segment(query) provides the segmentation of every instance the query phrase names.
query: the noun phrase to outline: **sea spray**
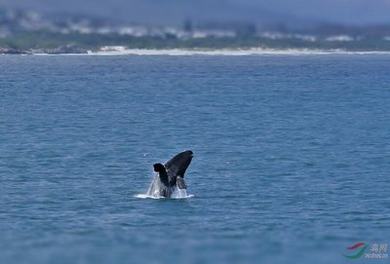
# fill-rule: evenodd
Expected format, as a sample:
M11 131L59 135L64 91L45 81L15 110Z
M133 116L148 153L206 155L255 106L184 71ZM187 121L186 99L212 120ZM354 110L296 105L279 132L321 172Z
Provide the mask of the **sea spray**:
M145 199L146 198L158 199L165 198L167 197L162 196L160 192L161 188L166 188L161 182L157 174L156 174L153 179L146 193L147 194L139 194L134 197ZM175 186L174 188L170 188L169 192L171 193L170 198L175 199L184 199L193 197L193 195L188 195L186 189L180 189Z
M180 189L176 187L175 188L171 196L171 198L176 199L183 199L193 197L193 195L189 195L187 194L187 190L185 189Z
M159 174L156 174L153 179L153 180L150 185L146 194L146 195L157 198L159 197L163 197L161 190L165 189L166 192L170 194L173 192L170 189L163 185L158 175Z

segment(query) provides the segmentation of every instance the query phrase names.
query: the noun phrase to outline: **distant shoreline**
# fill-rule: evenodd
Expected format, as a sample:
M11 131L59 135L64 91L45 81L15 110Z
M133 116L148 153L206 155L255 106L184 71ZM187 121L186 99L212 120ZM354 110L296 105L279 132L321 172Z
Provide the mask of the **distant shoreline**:
M108 56L117 55L144 55L153 56L160 55L183 56L203 55L218 56L239 56L262 55L317 55L340 54L390 54L390 51L352 51L337 49L331 50L309 49L280 49L258 48L250 48L248 49L126 49L119 51L104 51L88 52L87 55L104 55Z
M195 55L204 56L243 56L266 55L345 55L390 55L390 51L378 51L372 50L360 51L337 49L322 50L320 49L279 49L259 48L237 49L132 49L120 48L120 49L89 51L78 53L67 52L61 53L30 52L16 54L8 53L0 53L0 55L47 56L54 56L58 55L67 56L123 56L127 55L150 56L197 56Z

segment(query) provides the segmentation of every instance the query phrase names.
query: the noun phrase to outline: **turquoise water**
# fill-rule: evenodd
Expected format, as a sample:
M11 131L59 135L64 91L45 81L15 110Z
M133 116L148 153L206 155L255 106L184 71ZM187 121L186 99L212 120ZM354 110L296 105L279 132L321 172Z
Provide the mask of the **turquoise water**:
M389 243L390 231L390 73L390 55L355 55L275 56L217 57L219 56L41 56L0 56L0 263L351 263L344 256L347 247L357 242L374 243ZM165 161L184 149L193 149L195 156L186 176L188 192L195 197L179 200L138 199L135 195L145 193L153 177L152 163Z

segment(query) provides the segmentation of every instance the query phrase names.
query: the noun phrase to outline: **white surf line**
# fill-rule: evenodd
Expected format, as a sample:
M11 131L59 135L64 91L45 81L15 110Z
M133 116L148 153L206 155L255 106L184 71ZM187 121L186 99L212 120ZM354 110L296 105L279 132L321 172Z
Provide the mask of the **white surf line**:
M90 52L89 55L130 55L153 56L163 55L176 56L191 56L195 55L214 56L240 56L263 55L318 55L341 54L355 54L359 55L376 54L390 54L390 51L357 51L335 50L299 49L272 49L254 48L252 49L214 49L216 50L181 49L127 49L119 51L104 51Z
M298 56L303 55L390 55L390 51L352 51L336 49L332 50L308 49L272 49L255 48L251 49L213 49L215 50L199 49L126 49L115 51L88 51L88 53L76 54L53 54L37 53L32 55L47 56L99 56L122 56L126 55L149 56L241 56L284 55Z

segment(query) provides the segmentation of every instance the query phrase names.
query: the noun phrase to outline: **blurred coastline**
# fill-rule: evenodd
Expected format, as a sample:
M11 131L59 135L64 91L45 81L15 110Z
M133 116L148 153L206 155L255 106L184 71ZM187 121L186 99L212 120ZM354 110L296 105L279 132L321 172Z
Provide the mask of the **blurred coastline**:
M180 25L173 26L161 25L150 25L117 21L90 15L74 15L70 14L54 16L48 16L34 11L10 8L0 8L0 54L70 54L80 54L137 49L168 50L173 49L196 50L219 50L223 49L236 50L260 49L265 50L316 50L329 51L334 50L357 51L390 51L390 24L372 25L351 25L324 23L317 23L303 26L278 23L263 24L238 21L224 22L218 21L198 22L187 19Z

